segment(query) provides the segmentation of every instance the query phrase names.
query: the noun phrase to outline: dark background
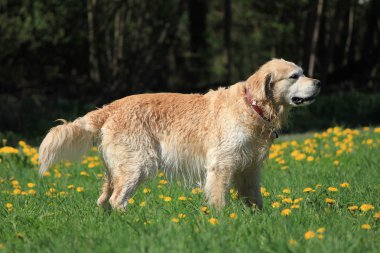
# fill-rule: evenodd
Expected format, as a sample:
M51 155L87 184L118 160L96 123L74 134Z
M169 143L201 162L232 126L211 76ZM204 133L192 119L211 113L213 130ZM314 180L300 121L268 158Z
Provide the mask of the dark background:
M0 0L0 132L6 137L38 139L52 126L57 118L73 119L89 110L130 94L161 91L182 92L204 92L211 88L229 85L247 78L263 63L274 57L290 60L303 67L305 74L320 79L323 84L322 96L311 107L295 110L291 125L284 131L301 131L325 128L335 124L354 126L380 123L380 97L379 93L380 71L380 0L294 0L272 1L244 0L156 0L152 1L134 0L123 1L111 0Z

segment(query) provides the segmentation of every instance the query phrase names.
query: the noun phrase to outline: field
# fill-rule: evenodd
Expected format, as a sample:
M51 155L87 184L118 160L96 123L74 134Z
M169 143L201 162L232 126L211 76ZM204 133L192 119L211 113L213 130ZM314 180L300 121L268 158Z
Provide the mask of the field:
M188 188L183 187L180 182L168 180L162 172L154 179L143 184L130 201L129 208L125 213L100 210L95 204L102 181L101 162L95 149L79 163L62 163L53 168L40 179L38 175L36 149L21 140L17 147L3 146L0 151L0 252L379 252L380 244L379 228L380 224L380 128L341 129L337 127L328 129L324 132L307 135L282 137L272 146L270 156L264 167L262 191L264 200L264 210L260 211L243 205L234 189L230 191L228 204L224 210L217 211L205 206L203 191L195 186Z

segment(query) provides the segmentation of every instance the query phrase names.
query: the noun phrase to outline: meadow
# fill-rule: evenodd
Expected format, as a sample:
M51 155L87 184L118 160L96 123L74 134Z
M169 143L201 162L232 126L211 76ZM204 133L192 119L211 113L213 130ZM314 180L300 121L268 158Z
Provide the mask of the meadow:
M0 252L379 252L380 244L379 228L380 222L380 127L374 128L347 129L336 127L318 133L296 136L284 136L274 142L263 172L262 189L264 207L262 211L244 205L239 198L239 193L231 187L226 208L220 211L214 210L206 205L202 189L195 185L187 188L175 180L170 180L162 172L154 179L144 183L129 202L128 211L124 213L99 209L95 204L102 182L102 163L95 148L78 163L64 162L54 167L41 178L38 174L38 150L21 140L16 147L7 146L5 139L0 150Z

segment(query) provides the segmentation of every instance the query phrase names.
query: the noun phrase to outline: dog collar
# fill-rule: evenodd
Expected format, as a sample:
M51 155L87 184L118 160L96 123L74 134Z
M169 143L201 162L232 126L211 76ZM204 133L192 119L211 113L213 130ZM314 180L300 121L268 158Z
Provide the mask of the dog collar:
M270 123L271 123L271 119L268 118L264 116L264 112L263 110L253 98L246 88L245 89L245 97L252 110L254 110L261 118ZM278 134L275 128L271 127L270 138L274 139L277 138L278 138Z

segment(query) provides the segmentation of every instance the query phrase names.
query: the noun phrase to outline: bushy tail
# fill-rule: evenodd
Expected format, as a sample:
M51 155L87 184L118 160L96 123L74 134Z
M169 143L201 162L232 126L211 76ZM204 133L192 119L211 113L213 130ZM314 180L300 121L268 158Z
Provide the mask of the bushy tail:
M41 143L39 150L40 172L41 175L60 160L65 159L73 161L81 158L92 146L94 137L98 135L99 130L106 119L102 109L100 109L89 113L85 117L79 118L72 122L67 122L63 119L63 124L52 128Z

